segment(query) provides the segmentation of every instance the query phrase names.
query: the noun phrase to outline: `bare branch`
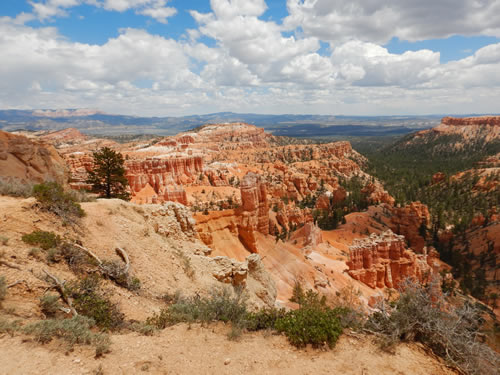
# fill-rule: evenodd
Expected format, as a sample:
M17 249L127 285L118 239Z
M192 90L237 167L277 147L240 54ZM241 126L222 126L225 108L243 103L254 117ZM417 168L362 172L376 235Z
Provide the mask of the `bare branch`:
M73 316L77 316L78 314L76 310L74 308L72 304L71 298L65 293L64 288L64 282L62 282L55 276L51 274L47 271L44 268L43 272L54 282L54 287L58 292L59 293L62 300L68 305Z
M130 263L128 255L124 250L120 248L116 248L115 250L116 252L122 259L125 263L125 268L124 272L127 273L128 273L130 265Z
M5 266L13 269L22 270L19 266L6 262L8 261L0 260L0 265L5 265Z
M98 262L99 266L101 266L103 262L101 261L99 257L90 250L76 243L73 243L73 247L74 246L78 248L83 251Z

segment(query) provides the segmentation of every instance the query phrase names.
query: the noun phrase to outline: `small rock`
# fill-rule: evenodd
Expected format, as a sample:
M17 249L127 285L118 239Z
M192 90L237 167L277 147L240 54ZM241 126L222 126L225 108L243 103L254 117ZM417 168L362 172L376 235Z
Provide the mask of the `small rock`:
M224 362L224 365L229 365L231 361L231 359L230 358L226 358Z

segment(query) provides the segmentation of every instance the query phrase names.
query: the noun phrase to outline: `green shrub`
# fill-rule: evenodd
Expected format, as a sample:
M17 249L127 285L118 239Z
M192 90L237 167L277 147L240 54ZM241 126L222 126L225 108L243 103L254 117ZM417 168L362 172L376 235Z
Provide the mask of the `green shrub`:
M57 247L60 244L61 240L60 236L52 232L40 231L33 231L32 233L23 235L22 237L22 241L28 244L32 245L36 245L40 247L45 250Z
M43 209L54 213L63 219L64 222L73 222L77 218L84 217L85 213L73 194L65 192L62 186L54 182L48 182L33 186L33 195L38 201Z
M77 344L91 345L95 347L97 357L109 351L110 340L108 335L101 333L94 333L91 329L95 324L93 319L81 315L68 319L59 320L55 319L45 320L30 324L22 329L27 334L34 335L36 340L42 343L46 343L55 338L59 338L65 341L70 348Z
M42 313L43 313L48 317L53 317L59 310L61 306L59 302L59 296L57 295L45 295L40 298L40 306Z
M100 281L99 277L93 275L85 278L77 282L70 283L67 287L67 292L73 299L73 305L78 313L93 319L98 327L107 330L112 330L120 327L123 322L123 315L115 304L108 299L102 292L99 287Z
M312 344L313 347L319 347L327 343L330 348L334 346L342 332L342 328L339 317L340 313L333 309L328 308L306 307L302 307L298 309L290 311L283 317L279 318L275 323L275 327L278 332L283 332L287 337L291 344L297 347L304 347L308 344Z
M284 318L287 313L285 309L268 308L264 308L256 312L252 312L248 313L245 317L245 326L247 330L251 331L255 331L269 329L275 329L277 321Z
M113 260L104 260L101 265L101 268L105 277L110 279L118 285L123 287L129 290L134 291L140 289L141 285L140 280L136 277L131 277L128 271L123 263L119 261Z
M0 276L0 305L5 298L7 293L7 285L4 277L2 276Z

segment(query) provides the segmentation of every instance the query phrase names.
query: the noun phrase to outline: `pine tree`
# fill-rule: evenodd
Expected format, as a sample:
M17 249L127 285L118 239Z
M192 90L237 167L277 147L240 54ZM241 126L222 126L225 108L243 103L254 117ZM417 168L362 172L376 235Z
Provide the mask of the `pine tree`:
M107 147L100 148L100 150L93 152L94 164L94 169L88 173L87 183L92 184L92 191L98 193L101 197L108 198L118 198L126 200L130 200L130 195L126 189L128 182L125 176L124 159L121 153L115 151Z

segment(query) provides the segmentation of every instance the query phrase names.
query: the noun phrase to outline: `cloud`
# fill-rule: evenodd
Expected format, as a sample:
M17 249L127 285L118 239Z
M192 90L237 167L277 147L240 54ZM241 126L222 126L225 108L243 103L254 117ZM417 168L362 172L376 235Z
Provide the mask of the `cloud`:
M487 35L500 37L500 17L492 16L500 13L500 0L422 0L418 1L410 0L389 0L385 1L371 0L287 0L287 6L289 14L284 21L285 27L290 30L301 28L305 35L336 43L354 40L384 44L394 37L404 40L413 41L438 38L446 38L453 35Z
M337 9L323 1L288 2L291 16L283 24L261 19L267 10L264 0L211 0L212 11L207 13L191 11L198 28L185 31L190 37L177 40L151 34L144 30L126 28L102 45L76 43L60 35L56 27L30 27L23 23L31 15L21 14L14 18L0 16L0 49L2 56L0 67L0 108L14 108L22 106L38 108L98 107L109 112L148 115L177 115L231 110L235 112L397 114L403 113L490 112L497 110L500 93L500 43L484 47L464 59L441 64L439 53L424 49L395 54L380 45L381 41L401 33L403 23L408 21L407 34L415 37L420 33L398 7L380 7L377 1L347 4L336 0ZM72 7L84 2L113 11L131 10L164 22L176 13L167 0L48 0L37 9L40 20L58 17ZM343 26L347 15L363 15L356 25ZM321 48L320 40L331 40L328 56ZM319 25L327 19L331 21L327 29L313 27L315 22ZM446 20L439 27L449 30L454 21ZM495 20L483 27L494 30ZM297 21L303 32L292 29ZM372 14L387 15L377 21ZM462 14L458 4L453 14ZM210 37L216 43L203 43ZM485 1L485 6L492 8L492 2ZM463 19L464 26L472 21Z
M178 12L175 8L166 6L168 0L55 0L35 1L33 0L28 2L32 5L34 15L40 20L43 21L57 17L63 17L67 16L67 9L81 5L86 4L102 8L108 11L114 11L123 12L133 8L137 14L151 17L161 23L167 24L167 18L174 16Z

